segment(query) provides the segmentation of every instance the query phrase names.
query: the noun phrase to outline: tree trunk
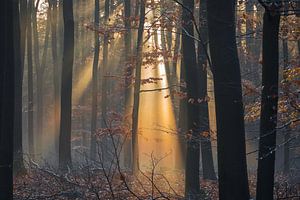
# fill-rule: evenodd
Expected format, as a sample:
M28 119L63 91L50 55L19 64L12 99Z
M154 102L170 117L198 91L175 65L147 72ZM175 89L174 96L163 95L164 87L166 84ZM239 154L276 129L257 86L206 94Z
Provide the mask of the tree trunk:
M131 0L124 0L125 12L125 27L126 31L124 36L125 48L125 98L124 109L125 117L127 117L129 113L128 114L129 111L132 107L131 103L130 98L132 94L132 88L131 86L132 82L133 70L133 66L131 62L131 60L132 54L131 56L132 45L131 16ZM124 146L124 166L129 169L131 165L131 143L129 138L127 136ZM126 126L130 127L131 124L129 119L125 122Z
M236 43L236 31L235 18L236 0L227 1L217 0L209 0L207 3L208 26L209 44L213 70L216 107L217 135L218 139L218 163L219 185L219 196L220 200L236 200L249 199L249 193L247 171L245 143L244 113L243 106L240 69Z
M100 44L99 39L99 35L98 31L94 31L95 48L93 65L92 84L92 107L91 128L91 144L90 155L91 159L95 159L96 157L96 135L97 125L98 97L98 70L99 54ZM94 26L95 30L99 30L99 15L100 9L99 0L95 0Z
M106 119L107 109L107 90L108 84L107 77L104 77L108 75L108 71L107 67L108 63L108 38L109 34L107 30L104 35L103 54L103 70L102 75L103 73L102 86L102 100L101 104L102 110L102 128L105 128L105 125L104 120L108 120ZM105 6L104 23L106 27L108 22L109 16L109 0L105 0Z
M19 66L14 66L16 65L15 58L20 62L20 57L15 57L20 54L18 52L16 56L16 50L15 41L19 42L20 38L19 36L20 32L16 33L16 24L18 16L16 12L18 3L14 0L7 0L1 2L1 6L0 10L1 12L0 21L2 25L3 30L1 31L1 35L0 39L1 43L1 49L0 62L0 133L0 199L11 200L13 199L13 143L14 119L14 109L15 105L14 101L15 97L15 85L16 81L15 72L16 69L20 70Z
M133 109L132 118L132 170L135 175L138 172L139 168L139 161L138 140L138 129L139 109L140 97L141 75L141 71L143 56L142 54L143 50L143 42L145 18L145 1L143 0L140 3L140 18L138 32L138 36L136 54L137 61L136 62L135 76L134 91Z
M130 86L132 82L132 75L133 71L131 63L130 64L131 58L131 39L132 41L131 34L131 0L124 0L125 5L125 27L126 31L124 36L125 48L125 60L126 64L125 77L125 106L128 106L130 98L130 95L131 91Z
M207 59L205 51L207 51L207 45L205 44L208 42L207 23L207 0L201 0L199 7L200 8L199 23L200 31L202 42L206 43L203 45L200 41L198 44L198 59L199 81L200 81L199 86L199 96L201 100L199 113L200 115L200 125L199 129L201 136L201 154L202 158L203 178L211 180L216 180L216 175L214 169L213 157L212 152L210 133L211 132L209 120L208 100L207 85L207 71L208 67L207 63Z
M187 95L187 129L188 129L186 137L187 141L186 159L185 176L185 197L191 200L195 200L200 198L200 191L199 168L200 155L199 132L199 107L197 102L199 97L197 92L199 83L199 78L197 72L197 66L196 55L195 42L193 38L194 34L193 16L194 8L194 0L183 0L183 5L182 18L183 29L182 31L188 33L182 35L183 65L184 63L186 81Z
M28 83L28 130L28 139L29 153L30 157L34 159L34 153L35 153L34 149L35 141L34 143L33 123L33 68L32 47L32 16L33 4L33 0L28 1L28 8L27 13L28 11L27 20L28 24L27 25L27 59L28 69L27 73Z
M53 0L49 0L50 8L51 32L51 43L53 67L53 73L54 93L54 134L55 142L54 140L55 145L55 149L58 150L58 139L60 123L60 111L61 107L60 102L60 76L58 59L58 55L57 50L58 50L57 45L57 2Z
M61 169L65 170L72 165L71 160L71 120L72 118L71 114L72 110L72 73L74 58L74 29L73 6L73 0L64 0L63 5L64 32L64 41L63 58L62 73L61 96L61 116L59 144L59 164Z
M263 24L263 48L262 79L262 89L261 106L260 129L259 152L257 179L257 189L256 200L273 200L274 177L275 159L276 137L277 116L278 96L278 77L279 63L278 36L280 21L280 14L268 12L268 6L264 13Z
M101 108L101 116L102 118L101 123L101 127L104 128L108 128L106 127L107 119L107 113L108 101L107 103L108 89L109 86L108 81L108 77L105 77L109 74L108 65L108 54L109 36L109 32L105 31L104 35L103 48L103 60L102 79L102 89ZM104 22L105 28L106 30L108 24L109 14L110 4L110 0L105 0ZM103 142L104 148L103 157L104 161L107 161L109 157L108 158L109 151L109 147L108 140L109 142L108 136L104 138Z
M14 123L14 160L13 164L14 172L17 175L24 172L25 168L23 160L22 127L22 84L23 80L24 60L25 45L26 25L20 24L20 22L26 23L26 15L24 17L24 11L25 13L27 7L27 3L22 1L19 10L19 1L16 0L12 1L14 4L13 10L14 18L14 37L17 42L19 37L20 43L16 42L14 47L15 51L15 92ZM25 36L24 33L20 33L20 30L25 31ZM24 2L26 3L24 8ZM25 17L25 19L20 18Z

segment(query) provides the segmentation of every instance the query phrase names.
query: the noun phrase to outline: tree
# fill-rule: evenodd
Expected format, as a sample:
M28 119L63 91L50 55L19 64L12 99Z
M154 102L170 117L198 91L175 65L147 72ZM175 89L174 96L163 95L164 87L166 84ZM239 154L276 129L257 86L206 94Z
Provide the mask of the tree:
M15 71L16 69L20 70L19 66L14 66L18 63L14 61L16 58L19 62L21 57L16 57L16 55L21 56L17 52L15 48L15 42L20 42L20 32L16 33L17 29L15 29L17 24L14 24L19 20L14 18L19 16L15 12L18 8L18 2L14 0L7 0L2 2L0 10L1 11L0 22L2 23L3 31L1 31L1 48L2 52L0 56L0 126L0 194L0 199L11 200L13 199L13 150L14 116L14 110L15 104L14 100L15 96Z
M107 87L108 89L108 83L106 75L108 75L108 68L107 70L108 64L108 54L109 36L109 32L107 31L106 30L104 34L103 49L103 68L102 72L103 76L102 81L102 98L101 103L102 121L102 128L106 128L105 120L107 119L106 114L107 116L107 91L108 93ZM109 18L110 1L109 0L105 0L104 22L105 25L107 26L107 25Z
M51 47L52 51L53 71L53 76L54 96L54 135L57 136L59 131L60 123L60 107L61 109L60 101L60 97L61 97L59 93L60 91L60 82L61 82L59 66L57 49L57 39L58 41L57 32L57 1L55 0L49 0L49 15L51 23ZM58 147L58 142L59 141L55 140L55 144L56 150Z
M102 81L102 86L101 107L101 116L102 118L101 123L101 127L103 128L107 128L106 119L107 121L107 111L109 102L108 101L108 95L109 91L108 89L110 85L109 86L108 78L105 76L108 76L109 72L108 67L108 63L109 43L109 34L110 34L108 30L109 17L110 9L110 0L105 0L104 11L104 24L106 28L105 33L104 31L103 48L103 56ZM109 141L108 137L104 137L103 142L104 146L104 150L102 155L104 160L108 160L109 158L109 147L110 149Z
M131 106L130 96L132 95L132 89L131 85L132 83L133 69L131 61L132 40L131 21L131 0L124 0L125 19L124 22L125 27L126 31L124 36L125 50L125 104L124 102L125 108L125 113L126 117L129 113L127 113L131 108L132 104ZM125 167L130 168L131 162L131 150L130 141L127 137L124 146L124 155L125 153L124 159L124 163ZM128 119L125 123L129 125L130 125L130 123Z
M279 60L278 37L280 21L280 17L279 10L280 6L275 2L268 4L262 3L265 9L263 20L263 29L262 60L262 86L261 105L260 128L259 150L259 154L257 174L257 186L256 199L258 200L273 199L274 177L275 160L276 138L277 115L278 99L278 82Z
M214 81L214 86L216 106L217 135L218 143L217 151L218 155L219 192L219 200L234 200L249 199L249 195L245 146L244 112L243 107L240 69L236 43L236 33L235 16L236 0L227 1L217 0L208 0L207 5L208 27L209 43Z
M96 138L95 136L97 128L97 114L98 108L97 110L98 104L98 97L97 99L98 93L98 71L99 53L100 45L98 29L99 27L99 15L100 9L99 0L95 0L94 23L95 29L94 33L95 45L94 55L92 81L92 108L91 129L91 144L90 155L91 159L95 159L96 157Z
M203 177L205 179L216 180L216 175L214 169L212 150L211 143L210 133L209 112L208 108L207 79L207 72L208 66L206 53L207 49L207 45L206 44L208 40L207 25L207 0L202 0L199 7L200 9L199 14L200 12L199 19L200 35L201 41L198 42L198 59L199 81L199 97L201 100L199 112L200 118L200 123L199 129L201 136L200 142L201 144L201 153L202 159Z
M27 13L27 41L27 63L28 68L27 72L28 90L28 118L28 139L29 153L32 158L34 158L35 157L34 152L35 154L34 145L35 145L33 127L33 65L32 44L32 14L34 2L33 0L29 0L28 2Z
M125 59L126 65L125 84L125 106L128 106L130 97L131 90L130 89L132 74L132 67L130 62L131 54L131 43L132 39L131 34L131 0L124 0L125 14L125 27L126 31L124 36L125 48Z
M139 162L138 141L138 126L139 108L140 98L141 76L141 71L142 63L143 55L142 57L143 45L143 36L145 20L145 0L141 0L140 3L140 18L138 30L138 35L136 53L136 59L137 57L136 64L135 73L134 94L133 106L132 121L132 170L135 175L138 172L139 168Z
M26 42L24 37L22 41L21 36L26 37L20 33L21 30L25 31L25 35L26 33L25 26L20 24L20 20L21 21L26 24L26 15L25 20L20 17L24 15L24 6L22 7L25 1L20 2L21 4L19 9L19 2L17 1L14 0L13 12L14 16L14 37L16 40L21 42L15 42L14 44L15 54L14 52L15 58L15 92L14 123L14 143L13 141L14 147L14 160L13 164L14 170L14 174L18 174L24 172L25 168L23 160L22 129L22 88L24 64L24 59L23 57L25 49L23 42ZM26 8L27 5L25 5L25 9ZM23 9L21 13L21 9Z
M64 39L63 58L62 73L61 96L61 115L59 145L59 164L61 169L65 170L72 165L71 160L71 128L72 96L72 75L74 56L74 28L73 5L73 0L63 0L63 8L64 30Z
M193 16L194 8L194 0L183 0L182 23L182 32L187 34L182 34L182 48L183 56L184 74L186 83L187 97L187 140L186 158L185 177L185 195L187 199L200 199L200 191L199 168L200 155L199 130L199 108L198 103L199 95L198 91L199 81L197 66L196 53L194 37L194 20Z

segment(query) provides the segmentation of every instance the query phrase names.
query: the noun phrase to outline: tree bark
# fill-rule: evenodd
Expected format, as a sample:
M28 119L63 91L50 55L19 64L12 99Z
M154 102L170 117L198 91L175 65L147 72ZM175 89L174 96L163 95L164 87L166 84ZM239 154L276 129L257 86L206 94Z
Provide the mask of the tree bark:
M33 65L32 44L32 16L33 4L33 0L28 1L27 20L28 24L27 31L27 60L28 68L27 72L28 86L28 133L28 139L29 153L30 157L34 159L35 155L34 156L35 150L34 145L35 145L33 129Z
M186 137L187 141L186 160L185 175L185 196L187 199L194 200L201 198L200 195L199 166L200 159L199 126L199 107L197 101L199 98L198 88L199 82L199 78L197 72L197 64L196 55L195 42L193 38L194 34L193 16L194 10L194 0L183 0L183 5L184 7L182 13L182 32L188 34L183 34L182 37L183 62L185 70L186 85L187 93L187 133Z
M200 142L201 146L202 165L203 173L203 179L216 180L216 175L214 169L213 157L212 152L210 133L211 132L209 118L208 102L207 83L207 71L208 67L207 63L207 59L205 51L207 51L207 47L206 43L208 42L207 23L207 0L202 0L199 6L200 10L199 19L200 35L202 40L205 44L198 43L198 59L199 81L199 96L201 100L199 113L200 117L200 125L199 129L201 136Z
M98 73L99 53L100 45L98 29L99 29L99 15L100 9L99 0L95 0L94 27L95 28L94 35L95 48L93 65L92 84L92 107L91 128L91 144L90 155L91 159L95 159L96 157L96 135L97 125L98 97Z
M14 18L19 16L14 15L16 12L18 3L14 0L7 0L1 2L1 6L0 11L1 12L0 21L2 25L1 38L0 36L1 47L0 62L0 167L0 199L11 200L13 199L13 139L14 123L15 91L16 75L15 71L16 69L20 70L19 66L14 66L16 65L15 58L20 62L20 57L16 57L19 53L16 54L15 43L20 41L19 33L17 33L15 28L17 24L14 24L19 20Z
M72 107L72 74L74 58L74 28L73 5L73 0L63 0L63 8L64 30L64 41L63 58L62 73L61 96L61 116L59 144L59 161L60 169L65 170L72 165L71 160L71 123L72 115L71 117Z
M240 69L236 43L236 31L235 18L236 0L227 1L217 0L208 0L207 5L209 43L213 71L216 108L217 133L218 141L218 163L219 185L219 196L220 200L234 200L249 199L249 193L247 171L245 143L244 113L243 106Z
M24 10L20 11L24 8L24 2L20 2L16 0L13 0L14 5L13 6L14 24L13 22L14 28L14 37L16 41L20 40L20 42L14 42L15 56L15 92L14 123L14 157L13 166L15 175L25 172L25 168L23 160L22 127L22 84L23 80L24 60L23 56L25 51L25 35L20 32L21 30L26 32L25 26L19 22L26 23L26 15L24 16ZM25 3L25 12L27 7L26 2ZM19 2L21 5L19 10ZM25 16L25 20L21 18Z
M141 71L143 56L142 54L143 50L143 42L145 18L145 0L141 0L140 5L140 18L138 32L138 36L136 54L137 61L136 62L135 76L134 91L133 109L132 118L132 170L135 175L138 172L139 168L139 161L138 140L138 129L139 109L140 97L141 75Z
M280 21L280 15L277 13L270 12L267 7L264 14L263 23L263 48L262 79L262 87L261 106L260 129L259 154L257 176L257 190L256 199L258 200L273 199L274 177L275 159L276 137L277 116L278 96L278 80L279 60L278 37Z
M107 118L108 98L107 100L109 86L108 79L107 77L109 73L108 68L108 58L109 38L109 32L106 30L104 34L103 49L103 58L102 79L102 87L101 108L101 118L102 116L101 123L101 127L103 128L107 128L106 126L107 120L106 122ZM110 0L105 0L104 10L104 21L105 29L107 29L108 22L109 18L110 2ZM104 138L103 142L104 148L103 157L104 161L107 161L109 157L109 146L108 142L109 142L108 136Z
M51 42L53 69L53 74L54 94L54 123L55 149L58 150L59 146L58 138L57 140L59 133L60 121L60 108L61 110L60 100L61 96L60 95L60 85L61 79L59 67L58 56L57 49L58 51L57 44L57 1L53 0L49 0L50 8L51 32Z

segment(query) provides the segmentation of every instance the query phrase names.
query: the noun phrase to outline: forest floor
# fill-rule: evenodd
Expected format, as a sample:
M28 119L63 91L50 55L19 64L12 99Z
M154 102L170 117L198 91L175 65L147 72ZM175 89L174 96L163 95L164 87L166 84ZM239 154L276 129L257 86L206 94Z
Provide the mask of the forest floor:
M136 176L130 175L132 173L120 172L116 169L102 170L104 169L95 169L88 167L81 168L81 170L74 171L62 174L57 173L52 170L36 166L26 171L28 173L15 177L14 183L14 199L17 200L64 200L68 199L81 200L92 200L129 199L152 200L156 199L183 200L184 188L184 178L183 173L179 173L166 176L157 173L143 172ZM300 185L287 181L286 177L282 175L277 175L274 191L274 195L275 199L300 200ZM218 200L218 185L217 181L201 180L201 189L206 197L202 199ZM249 179L250 192L252 197L255 195L255 176L250 174Z

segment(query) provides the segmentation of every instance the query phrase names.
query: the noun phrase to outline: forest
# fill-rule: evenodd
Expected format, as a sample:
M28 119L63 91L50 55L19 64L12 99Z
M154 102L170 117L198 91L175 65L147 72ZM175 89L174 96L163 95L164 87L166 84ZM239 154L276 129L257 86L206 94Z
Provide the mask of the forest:
M82 0L2 0L0 8L1 35L0 74L0 200L201 200L300 200L300 0Z

